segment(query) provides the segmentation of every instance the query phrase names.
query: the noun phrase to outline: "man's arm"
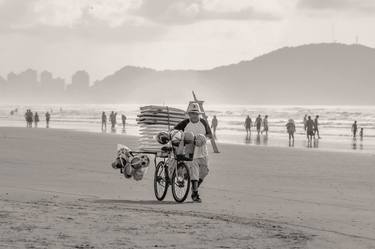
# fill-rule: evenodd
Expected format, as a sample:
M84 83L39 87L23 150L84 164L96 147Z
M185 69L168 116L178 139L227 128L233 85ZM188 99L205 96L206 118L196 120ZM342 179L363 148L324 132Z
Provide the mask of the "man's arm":
M177 124L174 128L175 130L179 130L184 131L185 129L185 128L189 122L189 119L186 119Z

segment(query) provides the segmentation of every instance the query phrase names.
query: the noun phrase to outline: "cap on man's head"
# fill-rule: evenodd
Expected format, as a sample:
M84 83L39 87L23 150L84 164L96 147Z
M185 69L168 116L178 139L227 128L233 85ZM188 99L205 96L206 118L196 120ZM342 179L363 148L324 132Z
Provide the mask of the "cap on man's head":
M193 102L189 104L187 111L187 113L195 113L200 114L202 113L198 104L199 103L195 103Z

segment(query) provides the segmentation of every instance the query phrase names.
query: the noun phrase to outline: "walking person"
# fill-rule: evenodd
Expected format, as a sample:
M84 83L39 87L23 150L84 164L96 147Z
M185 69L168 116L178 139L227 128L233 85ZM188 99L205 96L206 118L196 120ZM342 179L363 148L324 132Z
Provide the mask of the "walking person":
M268 115L265 115L264 119L263 120L263 124L262 122L263 126L263 129L261 133L262 135L264 131L266 134L266 136L268 136L268 132L269 128L268 123Z
M286 125L287 131L289 135L289 146L293 146L294 144L294 133L296 132L296 128L295 123L293 119L289 119L287 124Z
M244 125L246 130L247 136L247 138L250 134L251 136L251 131L252 121L249 115L248 115L245 120L245 121Z
M37 112L35 112L34 119L34 124L36 129L38 127L38 123L40 120L39 121L39 116Z
M127 118L123 113L121 117L122 119L123 130L125 130L126 122Z
M308 117L308 116L306 113L303 119L304 130L306 131L307 127L306 125Z
M213 133L214 138L216 139L216 131L218 124L218 120L216 116L217 115L214 115L212 120L211 122L211 126Z
M102 112L101 119L101 125L102 123L101 127L102 131L107 130L107 117L105 112Z
M316 115L316 117L314 121L314 139L316 134L317 135L319 140L320 139L321 139L319 132L319 115Z
M354 121L353 126L352 124L352 128L353 138L356 138L357 134L358 124L357 126L357 121Z
M208 161L208 152L207 145L205 142L200 146L195 146L194 152L193 161L187 162L190 169L192 187L192 193L191 197L194 202L202 202L198 191L200 186L205 178L209 174ZM212 137L209 126L205 120L199 117L202 113L198 104L196 103L191 103L189 106L187 111L189 118L182 121L174 127L175 129L187 132L192 132L196 136L201 136L205 141L205 137L210 138Z
M51 116L49 112L46 112L45 116L46 120L46 128L49 128L50 116Z
M311 144L313 136L314 136L314 126L315 128L314 122L311 118L311 116L308 116L308 118L306 124L306 129L308 142Z
M27 126L27 128L30 128L29 123L29 109L27 109L24 115Z
M116 125L116 118L117 112L116 114L113 110L110 115L111 129L114 130Z
M255 121L255 125L257 130L257 134L259 135L261 130L262 120L261 115L259 114Z

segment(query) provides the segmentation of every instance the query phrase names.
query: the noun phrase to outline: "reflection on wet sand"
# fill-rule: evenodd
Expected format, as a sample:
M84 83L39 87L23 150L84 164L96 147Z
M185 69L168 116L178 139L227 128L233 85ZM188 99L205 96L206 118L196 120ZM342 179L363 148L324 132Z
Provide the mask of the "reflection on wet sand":
M355 136L352 140L352 149L355 150L360 149L358 150L363 150L363 138L362 136L359 140L359 143L356 137Z

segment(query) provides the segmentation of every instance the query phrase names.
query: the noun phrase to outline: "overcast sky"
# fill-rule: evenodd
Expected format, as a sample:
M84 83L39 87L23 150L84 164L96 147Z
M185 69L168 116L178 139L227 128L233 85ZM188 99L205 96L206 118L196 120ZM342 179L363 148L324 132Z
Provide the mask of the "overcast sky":
M359 42L368 46L375 47L375 0L0 0L0 75L4 77L10 71L20 72L30 67L39 70L46 69L53 72L55 76L70 77L73 72L82 69L87 70L95 81L127 65L143 66L158 69L205 69L250 59L284 46L292 46L310 43L338 41L344 43L354 43L358 35Z

